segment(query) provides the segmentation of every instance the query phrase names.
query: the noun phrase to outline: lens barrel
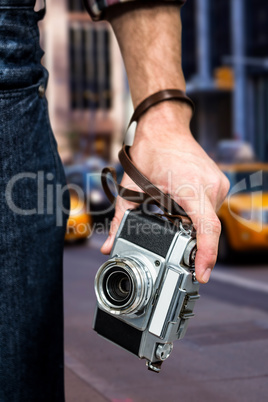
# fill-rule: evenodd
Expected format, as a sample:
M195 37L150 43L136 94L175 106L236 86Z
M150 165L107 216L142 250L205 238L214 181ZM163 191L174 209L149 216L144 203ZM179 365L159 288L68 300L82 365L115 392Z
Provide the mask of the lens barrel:
M133 314L141 310L148 301L152 291L152 279L151 274L147 267L139 261L129 258L116 258L109 260L100 267L96 275L95 282L95 291L98 301L100 307L110 313L117 315L124 315Z

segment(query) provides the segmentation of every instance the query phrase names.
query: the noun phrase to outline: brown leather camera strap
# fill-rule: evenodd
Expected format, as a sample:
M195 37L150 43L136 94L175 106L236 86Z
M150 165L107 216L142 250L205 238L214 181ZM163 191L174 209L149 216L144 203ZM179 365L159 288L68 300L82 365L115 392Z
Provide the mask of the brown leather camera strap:
M132 162L129 151L130 147L124 145L119 154L119 159L125 171L129 176L143 192L140 192L127 189L117 183L116 171L112 168L105 168L102 172L102 182L103 188L107 196L111 203L114 203L116 198L111 191L108 182L108 176L111 174L118 193L121 197L129 201L141 204L147 203L156 205L163 210L164 214L169 220L174 221L185 217L191 221L189 217L182 207L179 206L169 195L164 193L142 174ZM139 120L142 114L146 112L151 107L163 101L170 100L178 100L188 103L194 111L194 103L182 91L171 89L158 92L145 99L136 109L131 119L129 126L134 122Z
M163 101L178 100L181 102L186 103L192 108L194 114L195 106L193 102L183 91L175 89L167 89L158 92L150 96L140 103L135 110L130 121L128 129L133 122L138 122L138 121L143 114L150 108Z

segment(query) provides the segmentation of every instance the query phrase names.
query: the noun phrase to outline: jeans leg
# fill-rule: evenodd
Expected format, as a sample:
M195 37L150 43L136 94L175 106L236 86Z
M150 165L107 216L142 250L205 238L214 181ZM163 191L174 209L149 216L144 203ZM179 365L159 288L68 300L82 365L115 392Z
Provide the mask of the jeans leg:
M64 401L63 370L63 302L62 257L64 235L67 216L61 209L61 188L65 183L63 168L57 152L57 146L49 122L46 99L39 87L47 85L47 72L39 62L43 53L39 45L39 35L37 26L38 16L33 10L32 4L21 8L17 5L7 7L4 0L0 0L0 263L0 402L11 402ZM68 209L68 192L64 192L63 203ZM27 0L24 4L33 0Z

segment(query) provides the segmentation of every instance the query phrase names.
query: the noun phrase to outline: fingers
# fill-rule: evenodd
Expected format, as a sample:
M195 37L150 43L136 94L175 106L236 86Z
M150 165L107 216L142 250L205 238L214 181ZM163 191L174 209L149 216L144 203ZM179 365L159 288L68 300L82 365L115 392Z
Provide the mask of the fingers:
M112 249L112 248L116 233L118 229L123 216L123 214L120 214L120 211L118 211L118 214L114 216L113 220L112 221L108 237L105 242L102 246L101 248L101 252L105 255L109 255Z
M115 237L121 222L125 212L129 209L133 209L137 208L138 204L124 200L122 197L118 196L116 201L115 210L115 214L113 220L112 220L108 237L102 247L101 252L106 255L110 254L111 252ZM133 189L131 190L141 191L126 174L124 174L121 185L126 188Z
M201 283L206 283L209 281L211 273L216 263L217 258L219 238L221 229L220 222L213 218L212 225L209 233L203 233L198 227L197 232L197 252L195 262L196 272L196 276L197 280Z
M215 211L218 211L229 190L230 184L227 178L223 174L220 181L219 179L220 187L216 192L217 196L215 205L212 206L211 200L214 197L208 198L207 197L204 203L204 209L203 214L193 214L191 218L197 233L197 248L198 250L196 255L195 264L196 278L201 283L206 283L209 281L211 273L217 261L218 247L221 230L221 224Z
M196 279L201 283L207 283L210 277L212 271L216 263L217 258L218 248L219 239L221 231L221 225L219 220L212 206L205 214L200 215L196 214L191 216L192 221L196 230L197 236L197 252L195 262Z
M229 188L229 182L225 176L219 175L220 179L214 180L215 184L214 185L210 184L204 187L205 191L202 193L192 185L190 190L188 187L176 193L176 202L181 205L190 217L196 230L197 238L197 252L195 262L196 279L201 283L208 283L212 271L216 263L218 251L218 247L221 230L221 224L216 214L216 212L219 208L228 192Z
M222 173L220 183L220 188L218 192L217 203L216 207L216 211L218 211L223 203L223 202L227 195L230 189L230 182L226 176Z
M103 245L101 249L101 252L106 255L110 254L117 231L120 225L122 219L126 210L129 209L133 209L135 205L135 204L126 201L121 198L122 197L117 197L116 205L115 210L115 214L113 219L111 223L110 229L108 237Z

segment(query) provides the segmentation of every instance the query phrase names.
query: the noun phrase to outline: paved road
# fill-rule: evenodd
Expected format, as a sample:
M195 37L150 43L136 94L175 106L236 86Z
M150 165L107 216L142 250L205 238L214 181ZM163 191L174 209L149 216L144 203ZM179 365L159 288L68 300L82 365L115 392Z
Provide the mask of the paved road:
M100 254L98 249L103 240L102 236L94 236L86 246L70 246L65 249L65 330L66 368L66 402L102 402L106 401L119 402L175 402L179 401L198 402L266 402L268 398L268 263L262 262L260 256L257 262L247 260L239 265L228 267L218 265L209 284L201 287L201 298L196 307L196 317L191 320L186 336L182 341L176 342L171 357L164 363L161 374L155 374L146 370L145 363L98 336L91 328L95 305L95 297L93 287L95 272L106 258Z

